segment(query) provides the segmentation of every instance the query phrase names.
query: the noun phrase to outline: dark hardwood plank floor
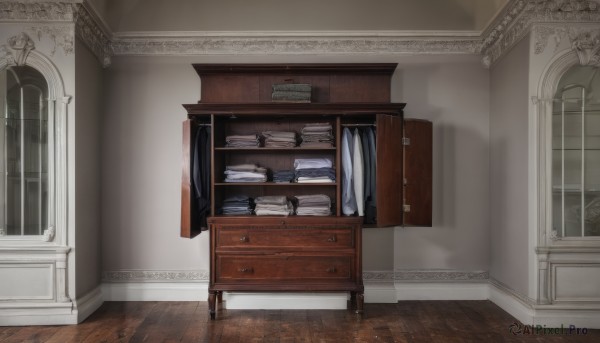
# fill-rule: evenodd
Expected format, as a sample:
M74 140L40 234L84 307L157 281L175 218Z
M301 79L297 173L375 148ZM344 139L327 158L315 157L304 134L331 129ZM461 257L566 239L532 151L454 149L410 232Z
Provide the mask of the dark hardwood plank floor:
M513 331L520 324L511 316L489 301L404 301L397 304L365 304L365 312L362 317L346 310L222 310L217 312L217 321L209 320L207 302L108 302L80 325L60 326L0 327L0 343L19 342L223 342L304 342L308 343L349 342L600 342L600 330L588 330L586 335L544 334L527 331L525 327L520 327L521 332L511 333L509 329L513 326Z

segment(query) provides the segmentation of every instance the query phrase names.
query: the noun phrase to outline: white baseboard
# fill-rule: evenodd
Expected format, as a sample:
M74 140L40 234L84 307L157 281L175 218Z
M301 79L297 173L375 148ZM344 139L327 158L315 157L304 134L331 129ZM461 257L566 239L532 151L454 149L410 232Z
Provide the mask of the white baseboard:
M102 290L102 286L99 286L87 294L80 298L75 302L75 306L77 311L77 322L80 323L83 321L93 313L103 304L104 300Z
M375 282L371 283L365 283L364 288L365 286L364 295L365 299L365 303L397 303L398 301L396 293L396 289L393 282Z
M489 288L487 282L404 282L400 283L396 282L395 285L397 301L410 300L488 300Z
M557 327L573 325L579 328L600 329L600 308L581 305L537 305L492 280L480 280L476 281L428 281L374 282L365 284L365 303L395 303L399 301L420 300L490 300L525 325L540 325L548 327ZM208 297L208 282L149 282L104 282L101 287L103 301L206 301ZM345 309L347 305L348 293L256 293L224 293L225 307L231 309ZM79 304L79 313L76 318L71 317L53 318L52 324L73 324L80 318L85 317L101 304L96 291ZM36 310L36 316L27 317L25 312L18 321L2 314L8 313L0 306L0 325L25 325L44 324L44 320L40 320ZM45 322L50 323L47 317Z
M0 303L0 326L18 326L41 325L58 325L77 324L77 314L73 309L73 305L71 302L61 303L45 303L29 302L27 303L19 302L9 303Z
M208 297L208 282L123 282L121 283L102 283L102 290L104 301L206 301Z
M501 287L493 282L488 283L489 291L489 300L510 314L522 323L526 325L532 325L534 322L535 310L528 304L526 304L508 290Z
M224 295L225 307L228 309L284 309L288 310L297 309L327 309L338 310L347 308L348 295L345 293L227 293Z

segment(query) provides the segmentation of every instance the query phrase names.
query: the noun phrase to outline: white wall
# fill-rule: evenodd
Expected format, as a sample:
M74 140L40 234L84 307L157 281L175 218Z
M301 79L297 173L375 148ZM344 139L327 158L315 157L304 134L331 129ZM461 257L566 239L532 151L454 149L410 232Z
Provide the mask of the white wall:
M108 2L104 0L93 0L93 4L102 14L106 14L107 22L113 31L250 31L338 30L481 30L494 13L504 4L505 0L484 1L478 0L317 0L292 1L270 0L181 0L177 1L155 0L124 0Z
M103 71L96 58L79 39L75 39L75 81L77 86L75 97L75 176L75 219L76 293L79 298L96 288L100 283L101 267L100 246L101 242L100 231L101 226L100 195L100 127L103 105L101 97L103 86Z
M393 102L407 102L407 117L431 119L434 123L434 228L380 229L364 229L364 271L381 270L435 268L469 270L489 270L489 232L488 227L489 172L488 168L489 124L488 102L489 84L488 71L483 68L478 56L429 56L209 56L187 57L115 57L112 66L106 70L106 108L102 126L102 249L103 271L133 270L208 270L208 234L204 233L198 238L191 240L179 237L181 157L181 123L187 116L181 104L199 101L200 82L190 63L225 63L398 62L399 66L392 80Z
M406 117L425 118L433 121L433 227L396 229L395 244L395 269L454 269L470 271L487 271L489 267L489 139L489 72L483 68L478 57L450 56L420 56L402 59L394 77L394 100L407 102Z
M529 72L529 36L527 36L491 68L490 137L490 178L491 184L490 201L491 223L491 261L490 276L523 295L529 294L529 256L528 239L529 233L528 172L529 162L528 153Z

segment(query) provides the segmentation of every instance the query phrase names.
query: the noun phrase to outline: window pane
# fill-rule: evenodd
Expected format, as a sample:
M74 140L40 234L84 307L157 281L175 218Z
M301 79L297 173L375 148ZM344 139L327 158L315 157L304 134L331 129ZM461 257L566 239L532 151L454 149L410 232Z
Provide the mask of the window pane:
M3 104L3 127L0 133L2 162L2 180L0 181L2 193L2 207L0 211L1 217L2 233L10 235L41 235L47 227L48 187L48 143L47 102L47 84L42 75L31 67L24 66L5 69L0 76Z

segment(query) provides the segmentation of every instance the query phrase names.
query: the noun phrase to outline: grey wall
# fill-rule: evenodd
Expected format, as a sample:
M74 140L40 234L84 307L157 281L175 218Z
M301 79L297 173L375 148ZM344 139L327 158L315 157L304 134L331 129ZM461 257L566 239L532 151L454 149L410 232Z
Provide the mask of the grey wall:
M96 59L80 40L76 38L75 47L75 82L76 86L74 123L75 139L75 171L74 175L75 183L75 239L76 297L83 296L95 288L100 284L101 266L100 243L101 213L100 202L101 196L100 185L100 127L103 105L101 97L103 86L103 71Z
M433 121L433 228L408 228L396 229L395 242L395 269L433 269L488 270L489 266L489 140L489 72L483 68L478 57L450 56L420 56L407 59L403 59L394 77L394 93L397 100L407 101L406 117L422 117Z
M490 199L491 219L490 227L491 233L491 263L490 276L522 294L528 294L528 210L528 124L529 64L529 51L530 37L528 36L521 41L505 56L491 68L490 137L491 195Z
M113 31L228 31L267 30L278 31L301 30L471 30L481 30L491 17L507 0L482 1L478 0L326 0L283 1L279 0L180 0L176 1L158 0L92 0L94 5L106 18L109 25Z
M231 63L372 62L398 62L399 66L392 80L393 101L407 102L407 117L431 119L434 123L434 228L380 229L363 229L364 270L380 270L434 268L489 270L489 159L489 72L483 68L479 56L374 56L209 56L187 57L115 57L112 66L106 70L106 108L102 124L102 249L103 269L107 271L138 269L145 270L208 270L208 233L191 240L179 237L181 157L181 123L187 117L181 104L199 101L200 82L190 63Z

